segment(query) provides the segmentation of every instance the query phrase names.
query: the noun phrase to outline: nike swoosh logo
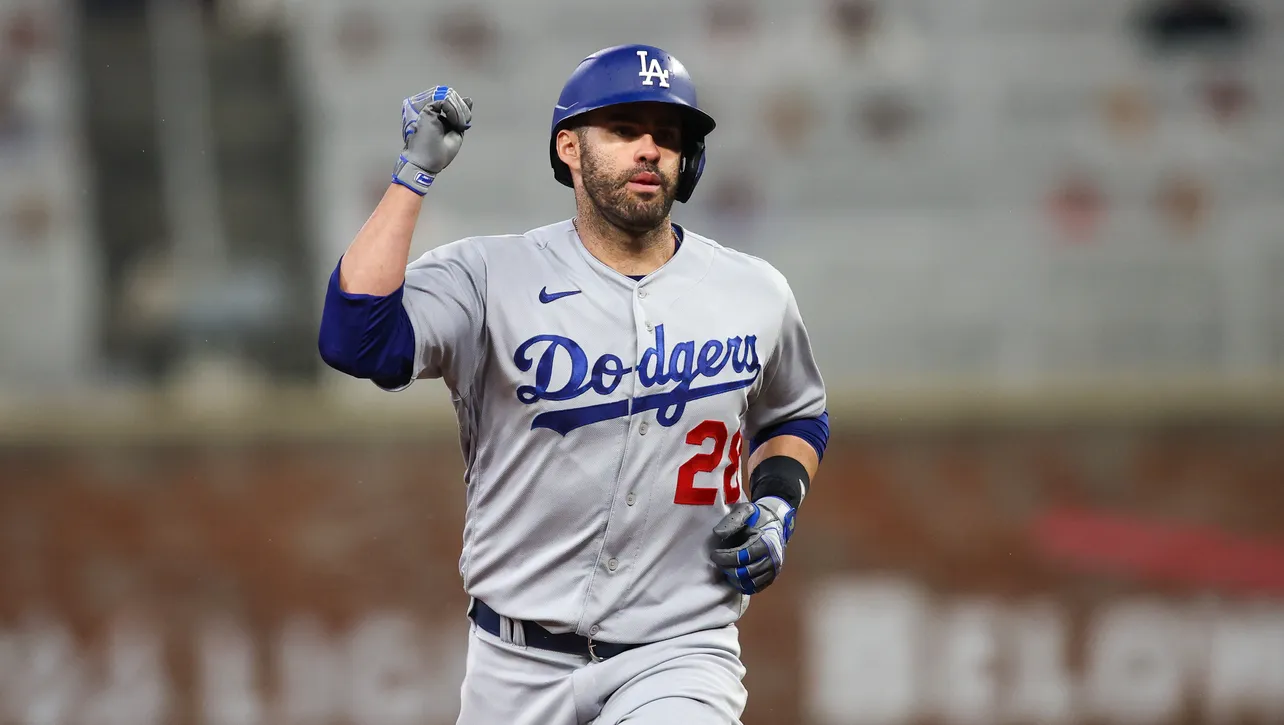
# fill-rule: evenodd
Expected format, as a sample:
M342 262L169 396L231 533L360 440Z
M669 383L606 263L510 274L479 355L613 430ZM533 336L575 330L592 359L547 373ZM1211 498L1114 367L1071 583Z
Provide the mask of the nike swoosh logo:
M551 293L548 292L546 286L540 290L539 299L541 303L546 304L565 297L580 294L583 290L573 290L561 292Z

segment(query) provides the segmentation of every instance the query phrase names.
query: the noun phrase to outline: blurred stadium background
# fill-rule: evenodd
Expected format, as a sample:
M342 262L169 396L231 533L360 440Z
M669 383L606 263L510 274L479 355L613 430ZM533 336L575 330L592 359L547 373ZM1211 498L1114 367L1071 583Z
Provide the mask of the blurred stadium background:
M466 621L456 568L463 500L456 429L439 383L392 396L324 369L314 350L323 281L388 182L402 97L444 81L476 98L477 122L459 159L429 197L415 253L464 235L518 231L572 215L572 200L547 169L547 124L559 87L582 56L616 42L654 42L685 60L719 124L702 186L676 220L777 265L793 282L832 393L833 441L781 584L755 601L742 625L750 694L746 725L1284 723L1284 4L1278 0L578 0L443 2L404 0L0 0L0 723L7 725L439 725L454 722Z

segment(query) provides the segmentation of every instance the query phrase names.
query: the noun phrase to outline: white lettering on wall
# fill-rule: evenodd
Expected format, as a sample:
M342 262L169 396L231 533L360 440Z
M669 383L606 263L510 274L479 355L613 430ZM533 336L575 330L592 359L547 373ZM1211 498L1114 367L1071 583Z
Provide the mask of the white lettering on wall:
M870 725L892 725L906 721L914 712L917 699L918 641L926 612L926 599L917 587L901 580L879 581L838 580L819 588L807 618L806 647L808 666L804 674L806 697L813 719L826 725L852 722L857 712L861 722Z
M806 664L802 682L807 713L820 725L912 725L921 721L957 725L1070 725L1087 721L1123 725L1154 725L1178 720L1191 702L1199 705L1212 723L1284 723L1284 607L1223 602L1201 617L1188 603L1129 599L1106 603L1088 612L1086 620L1075 624L1059 604L1047 600L1007 601L932 597L906 580L842 578L823 585L803 615ZM1082 640L1081 656L1071 655L1071 639Z
M989 601L965 601L946 606L934 619L937 654L929 660L937 714L943 721L952 725L990 725L995 722L997 693L996 672L998 649L996 634L998 607Z
M430 683L413 621L398 615L386 614L365 620L353 633L350 653L352 658L350 674L353 713L360 722L372 725L410 725L424 722L429 704L427 687Z
M466 626L455 622L433 630L401 613L375 612L341 631L326 634L313 618L304 615L288 619L275 635L260 639L235 620L215 619L202 623L190 634L196 680L193 705L198 725L401 725L410 723L453 722L458 712L458 699L466 652ZM106 632L90 644L78 642L68 627L49 615L24 619L11 629L0 629L0 722L4 725L163 725L171 720L178 699L161 631L139 618L110 622Z
M1216 613L1210 628L1206 692L1206 709L1211 721L1218 723L1229 723L1253 716L1265 722L1284 722L1284 608L1259 606L1240 613Z
M67 628L45 617L30 619L11 641L15 652L9 657L14 667L4 673L9 685L2 689L6 692L7 718L19 725L61 725L72 722L82 691L82 669L78 660L77 648L71 633Z
M1170 607L1150 602L1126 602L1104 608L1090 625L1086 646L1088 694L1095 714L1112 721L1137 725L1152 725L1173 719L1183 702L1183 638L1186 630L1181 616Z
M1009 687L1004 688L1008 695L1004 702L1005 721L1046 725L1067 725L1073 718L1074 686L1067 665L1068 616L1055 602L1032 602L1026 605L1008 608L1003 619L1010 650Z
M1057 602L935 597L906 579L836 579L818 588L803 617L805 662L800 684L806 712L815 725L911 725L925 721L953 725L1071 725L1084 722L1136 725L1176 721L1190 704L1210 723L1274 725L1284 721L1284 604L1219 602L1201 608L1178 602L1127 599L1103 604L1076 623ZM386 725L454 721L466 649L466 628L453 622L435 630L399 612L373 612L340 630L328 631L306 614L287 619L277 632L254 636L238 621L223 619L204 622L189 635L194 660L196 725ZM7 725L164 725L186 701L175 689L164 632L144 618L120 618L85 643L54 615L37 613L0 632L0 723ZM1070 652L1070 642L1083 639L1082 652Z
M285 725L312 725L326 722L337 712L346 712L346 698L343 690L345 678L344 645L328 636L315 618L303 616L291 619L283 628L278 643L280 682L280 695L278 703L279 720Z
M200 634L198 650L202 709L205 723L209 725L258 725L263 713L257 683L259 670L253 641L242 628L230 621L215 621L206 625Z
M107 636L101 687L86 699L79 721L83 725L164 725L167 721L171 684L165 668L163 642L158 634L137 618L123 618L114 624Z

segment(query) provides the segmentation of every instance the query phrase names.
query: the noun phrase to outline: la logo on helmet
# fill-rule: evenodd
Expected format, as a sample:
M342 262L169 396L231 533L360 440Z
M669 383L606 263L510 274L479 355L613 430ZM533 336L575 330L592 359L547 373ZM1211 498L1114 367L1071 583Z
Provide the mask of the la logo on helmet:
M658 78L660 87L668 88L669 71L662 69L659 59L650 59L650 64L648 68L648 50L638 50L637 54L640 60L641 69L638 76L644 78L642 85L650 86L654 85L653 81Z

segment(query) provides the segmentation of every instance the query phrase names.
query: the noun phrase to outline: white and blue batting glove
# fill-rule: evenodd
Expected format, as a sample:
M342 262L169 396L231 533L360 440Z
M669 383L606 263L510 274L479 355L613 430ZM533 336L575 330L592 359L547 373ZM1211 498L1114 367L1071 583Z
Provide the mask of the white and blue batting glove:
M392 175L392 181L424 196L437 175L453 161L462 146L464 132L470 128L472 119L472 99L461 96L455 89L445 86L437 87L403 100L402 113L403 149Z
M783 565L785 548L794 531L795 509L780 497L768 496L752 503L744 502L734 504L728 513L714 528L714 534L728 546L713 550L711 560L737 589L745 594L754 594L762 591L776 579Z

